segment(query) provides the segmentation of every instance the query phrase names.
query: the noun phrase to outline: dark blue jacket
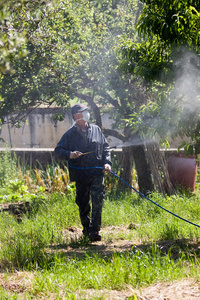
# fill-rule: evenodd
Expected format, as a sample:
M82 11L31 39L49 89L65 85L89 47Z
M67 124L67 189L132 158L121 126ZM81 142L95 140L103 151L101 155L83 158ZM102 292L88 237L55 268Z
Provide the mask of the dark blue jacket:
M62 137L58 143L56 147L54 152L56 157L60 160L69 161L69 170L70 180L73 181L81 180L85 178L85 176L91 176L98 175L102 174L103 170L101 169L87 169L81 170L70 167L70 165L76 167L102 167L106 164L111 164L111 160L109 146L100 128L96 125L92 124L88 124L87 134L85 139L76 125L72 126ZM79 151L83 153L93 151L93 153L86 155L81 156L78 158L70 160L70 153L74 151Z

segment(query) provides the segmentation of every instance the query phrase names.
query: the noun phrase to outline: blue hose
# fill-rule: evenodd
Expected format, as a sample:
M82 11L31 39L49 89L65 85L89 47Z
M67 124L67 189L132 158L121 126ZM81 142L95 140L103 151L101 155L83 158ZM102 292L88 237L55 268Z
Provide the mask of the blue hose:
M136 192L141 196L160 208L174 216L190 224L200 228L200 225L194 223L188 220L183 218L172 212L166 209L149 198L137 190L125 181L115 173L112 170L108 171L112 174L128 186ZM72 168L81 170L92 169L100 169L104 170L104 167L79 167L71 166L68 161L68 166Z

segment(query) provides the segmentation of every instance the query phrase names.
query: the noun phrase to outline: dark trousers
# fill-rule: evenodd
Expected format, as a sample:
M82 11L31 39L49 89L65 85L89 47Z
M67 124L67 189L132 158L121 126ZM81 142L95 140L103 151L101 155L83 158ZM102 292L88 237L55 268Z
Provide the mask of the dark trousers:
M76 204L78 205L80 218L84 231L93 232L99 231L101 226L101 218L102 210L104 195L104 177L105 176L101 175L99 176L87 177L83 180L79 181L76 181ZM92 212L91 210L90 199L92 203ZM91 195L91 200L90 198Z

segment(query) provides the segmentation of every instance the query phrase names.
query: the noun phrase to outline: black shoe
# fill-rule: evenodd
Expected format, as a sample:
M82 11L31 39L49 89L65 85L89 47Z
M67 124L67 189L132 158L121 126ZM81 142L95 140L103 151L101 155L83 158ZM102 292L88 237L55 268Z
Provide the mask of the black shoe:
M89 239L91 242L100 241L101 241L101 234L100 236L98 232L93 232L89 235Z

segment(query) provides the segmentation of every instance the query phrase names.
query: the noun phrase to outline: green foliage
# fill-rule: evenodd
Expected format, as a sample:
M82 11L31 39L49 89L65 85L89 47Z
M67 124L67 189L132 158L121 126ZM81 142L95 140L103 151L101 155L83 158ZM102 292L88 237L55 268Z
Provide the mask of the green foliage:
M132 73L135 73L145 77L148 80L157 80L167 82L173 82L177 73L177 68L173 65L176 58L181 59L183 47L185 52L191 50L198 53L200 41L199 36L199 15L200 7L198 1L194 0L189 2L184 0L180 1L148 1L143 0L143 9L137 24L138 33L142 41L134 41L134 39L125 40L122 45L122 55L124 58L121 62L121 66L126 70ZM180 70L184 68L184 66L179 65Z
M102 112L110 107L114 108L113 112L116 117L116 126L122 126L121 121L123 115L127 115L136 105L132 98L135 89L143 95L142 89L136 88L136 81L132 81L118 69L118 61L114 55L113 48L118 41L124 37L133 36L135 30L132 25L135 21L138 13L137 1L130 0L125 2L117 1L57 1L47 5L43 3L37 5L37 9L34 9L26 3L20 6L17 17L13 21L17 29L26 28L27 47L28 53L24 59L12 60L12 66L15 72L2 77L2 101L1 118L3 122L5 116L16 110L21 113L11 117L11 122L15 124L17 119L23 119L24 111L27 107L42 104L51 104L55 101L58 106L68 106L69 102L73 98L86 101L92 108L97 123L101 126L100 110Z
M41 194L33 205L36 209L30 214L23 214L20 224L13 215L3 211L0 215L1 230L0 235L0 259L1 265L7 272L5 276L9 276L9 271L15 270L15 272L26 271L25 274L34 274L31 278L31 289L26 284L26 297L37 297L41 294L48 299L51 293L59 299L66 295L75 295L78 290L81 294L88 289L95 289L97 293L102 289L111 290L122 290L126 284L134 288L155 283L159 281L174 280L187 277L199 278L198 247L199 240L197 228L169 214L146 199L141 197L136 193L124 193L119 191L114 195L110 193L103 205L102 224L102 240L105 245L128 241L128 249L121 246L121 251L114 250L101 252L97 245L91 245L81 237L75 234L71 237L70 233L76 228L81 231L81 227L78 208L75 202L75 191L65 194L60 191L49 193L42 186L40 190ZM178 194L170 197L156 193L149 195L152 200L167 209L199 225L200 216L199 203L200 192L198 188L195 193ZM22 181L12 178L7 187L10 193L20 193L26 196L27 190ZM3 289L0 294L11 299L15 294L7 295Z
M13 158L10 151L2 151L0 155L0 187L2 187L7 184L8 184L10 180L15 180L15 179L17 175L16 165L16 161L17 161L15 157Z
M77 52L77 50L71 49L68 41L69 35L75 39L77 35L73 26L73 18L70 17L70 4L64 12L62 5L57 6L57 1L51 1L49 5L37 1L32 5L27 2L22 2L16 9L17 15L13 15L13 22L15 27L19 32L23 27L26 32L26 43L27 53L26 57L20 60L15 58L11 61L13 72L2 77L3 81L2 86L6 88L1 91L4 99L4 104L1 111L2 117L17 110L22 113L21 119L24 111L27 107L36 105L40 103L50 103L56 98L62 100L61 94L66 92L61 86L60 78L61 74L59 67L54 65L56 50L59 54L58 55L66 58L66 73L67 71L67 62L72 59L71 55L68 61L66 53ZM6 94L8 90L10 93L8 102ZM12 119L12 123L15 123L15 119ZM63 33L62 37L58 32ZM62 96L67 100L67 96ZM15 95L18 94L17 100Z
M166 42L170 46L174 44L178 45L187 43L190 47L193 44L198 46L200 42L199 35L199 12L200 8L199 1L194 0L190 1L180 0L182 1L162 1L158 0L152 1L146 0L148 1L142 0L144 4L143 11L140 17L138 24L138 30L140 36L147 36L149 39L155 36Z
M31 203L44 200L45 198L44 191L46 190L41 186L36 186L34 190L30 191L28 186L23 179L20 179L20 177L17 160L9 151L2 151L0 158L0 203L6 203L24 201L22 202L30 201Z
M129 39L123 40L120 49L116 49L116 55L119 55L121 57L120 61L119 66L124 72L138 75L145 78L148 81L158 80L166 83L171 82L172 78L170 77L171 73L172 66L171 55L170 57L171 52L169 51L168 47L164 42L156 40L157 39L153 38L148 41L142 41L140 42Z
M200 109L199 100L199 46L200 42L199 35L200 26L199 21L199 16L200 8L199 1L161 1L157 0L153 1L142 1L143 8L137 24L137 30L140 39L132 38L122 41L121 49L116 52L120 59L120 67L126 72L144 77L150 84L150 97L149 102L135 111L127 121L129 126L131 126L135 133L138 127L145 137L152 136L158 133L162 141L172 139L178 136L182 138L183 142L180 147L185 147L185 154L199 154L200 149L199 144L199 113ZM185 137L189 137L191 141L185 141Z
M14 59L19 59L25 56L27 53L25 44L26 44L25 30L21 28L20 32L13 26L13 18L15 14L15 9L20 5L20 1L9 0L11 1L1 1L0 8L0 53L1 57L0 68L0 72L1 74L11 70L11 61Z

